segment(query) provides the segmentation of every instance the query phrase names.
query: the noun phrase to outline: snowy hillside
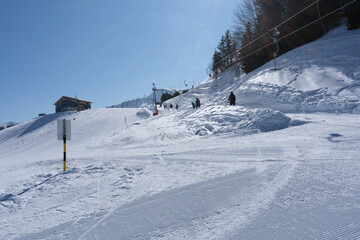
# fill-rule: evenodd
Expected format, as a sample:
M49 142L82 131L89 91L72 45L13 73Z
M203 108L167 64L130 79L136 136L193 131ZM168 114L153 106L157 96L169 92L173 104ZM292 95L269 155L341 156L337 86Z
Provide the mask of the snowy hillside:
M237 103L246 107L278 109L283 112L333 112L360 113L360 30L347 31L345 25L330 32L326 36L311 43L298 48L281 56L277 60L277 70L274 70L274 63L270 62L258 69L247 75L240 75L238 66L230 67L221 74L217 80L209 78L194 90L191 95L184 96L184 100L177 100L188 105L193 101L195 97L199 97L205 105L225 105L230 92L233 91L237 98Z
M0 129L3 129L17 125L18 123L13 122L10 122L2 124L0 122Z
M360 30L348 32L339 28L318 40L281 56L278 60L279 70L273 71L271 62L248 75L240 75L236 65L221 73L218 80L210 78L188 92L168 101L179 105L179 109L160 108L158 116L152 116L152 111L147 108L111 108L51 114L28 121L0 131L0 239L222 239L360 239L360 233L360 127L359 112L360 55L359 46ZM63 171L63 142L57 140L57 119L71 119L72 135L66 146L68 171ZM237 98L237 106L228 106L227 97L232 90ZM195 110L190 105L198 97L201 101L201 107ZM129 103L138 107L141 101Z
M148 96L143 98L139 98L132 100L126 101L119 104L113 106L113 107L118 108L136 108L152 106L154 105L154 95L153 93ZM160 102L162 94L168 93L172 95L177 91L181 92L183 91L172 89L157 89L155 92L157 102Z

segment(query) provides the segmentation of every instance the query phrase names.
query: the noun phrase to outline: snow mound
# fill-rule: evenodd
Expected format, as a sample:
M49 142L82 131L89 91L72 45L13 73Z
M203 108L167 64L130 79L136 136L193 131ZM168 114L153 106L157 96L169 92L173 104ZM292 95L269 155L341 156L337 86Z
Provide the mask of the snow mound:
M306 91L301 91L289 86L283 86L264 83L247 83L239 88L237 92L240 100L245 106L254 107L261 107L277 109L284 112L335 112L354 113L355 109L360 106L359 100L352 100L329 92L328 88L324 88Z
M142 109L137 111L136 115L138 119L129 124L127 128L120 131L114 131L110 138L104 139L96 142L96 147L104 147L106 146L120 148L124 148L133 147L133 145L144 144L148 146L161 145L168 140L168 143L175 141L186 141L195 137L230 135L247 135L284 129L293 126L304 124L306 122L294 120L279 111L270 109L250 109L239 106L231 106L211 105L213 106L203 107L196 109L189 108L180 110L172 109L159 109L159 116L152 117L148 109Z
M269 62L260 68L247 75L243 78L243 82L235 91L241 103L246 106L257 107L267 107L286 112L333 112L356 113L360 105L360 65L356 63L360 62L360 30L350 31L346 31L345 26L341 26L318 40L293 50L277 58L278 70L274 70L273 61ZM234 69L229 69L229 71L234 71Z
M145 109L143 109L139 110L136 114L136 116L140 118L141 119L146 119L150 117L151 115L149 111Z
M194 112L184 119L188 125L192 126L195 135L203 136L210 134L222 134L227 133L244 134L260 132L265 132L283 129L288 127L291 119L280 112L269 109L249 109L239 106L226 107L224 106L211 106Z

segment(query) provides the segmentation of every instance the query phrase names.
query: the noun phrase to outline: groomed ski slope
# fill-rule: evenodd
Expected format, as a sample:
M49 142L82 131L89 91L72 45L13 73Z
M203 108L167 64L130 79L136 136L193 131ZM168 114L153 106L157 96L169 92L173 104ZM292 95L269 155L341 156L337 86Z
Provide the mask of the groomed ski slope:
M310 102L304 97L297 112L292 108L286 115L278 110L277 106L293 106L292 98L288 99L288 104L278 105L279 97L267 102L269 108L254 108L245 102L242 106L240 91L254 91L255 79L245 75L239 80L236 69L229 69L220 76L221 85L213 79L208 79L190 92L172 100L180 104L180 110L161 109L159 115L154 117L148 109L93 109L77 113L73 112L53 114L31 120L0 132L0 239L360 239L360 160L360 123L357 111L359 98L356 85L359 81L358 66L351 60L359 61L360 53L344 50L349 53L348 63L354 67L346 84L352 84L347 96L339 95L344 86L335 85L334 81L328 81L328 86L317 90L327 94L311 94L313 90L301 90L292 85L282 89L290 96L311 96L313 107L322 113L305 113L304 102ZM56 121L59 117L72 120L72 140L67 143L68 171L62 172L63 142L56 139ZM252 97L253 103L261 103L271 95L264 94L265 90L281 87L280 83L260 81ZM340 28L323 38L327 43L353 41L360 31L345 32ZM230 90L234 90L240 104L231 108L225 101ZM283 70L275 72L265 67L251 74L261 78L261 71L280 75ZM200 109L192 109L190 103L198 96L203 102ZM312 64L310 68L315 82L322 81ZM325 44L315 42L307 48L314 49ZM288 55L290 61L296 49ZM321 108L326 105L337 108ZM305 71L299 71L299 76Z

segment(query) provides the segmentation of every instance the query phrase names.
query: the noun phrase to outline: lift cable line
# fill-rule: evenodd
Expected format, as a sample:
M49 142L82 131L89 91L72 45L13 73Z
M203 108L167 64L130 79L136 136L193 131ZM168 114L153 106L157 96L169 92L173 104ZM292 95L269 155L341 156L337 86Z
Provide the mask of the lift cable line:
M280 23L263 34L249 43L242 47L238 50L233 53L232 55L239 54L241 50L263 37L274 31L272 30L279 27L293 18L302 12L306 10L318 2L320 0L317 0L311 4L292 16L285 20ZM312 22L294 31L279 39L277 40L279 41L284 38L291 35L312 24L336 12L341 9L346 7L359 0L353 0L353 1L348 3L337 9L325 15L320 17L320 13L318 18ZM222 61L220 61L216 63L220 63ZM266 45L268 46L272 45L270 44L271 45ZM255 50L253 53L256 52ZM262 47L261 50L263 49Z
M271 27L270 30L266 31L265 33L253 40L249 43L244 46L240 47L242 48L238 50L231 54L230 53L230 57L232 57L240 53L240 51L261 38L271 33L273 30L274 29L280 26L293 18L309 8L316 3L317 0L316 1L310 4L309 6L305 7L298 12L293 15L285 20L279 23L274 27ZM224 61L223 59L219 61L214 63L214 64L218 64ZM208 70L207 73L211 78L211 74L208 73ZM241 58L237 60L237 62L242 59L244 58ZM266 46L267 47L273 44L272 42L271 44ZM246 55L249 56L254 53L253 51L250 55ZM262 47L259 51L263 49ZM300 8L299 6L298 10ZM188 78L190 78L189 76Z
M284 36L279 39L279 41L295 33L312 24L336 12L343 8L344 8L354 3L359 0L353 0L353 1L348 3L337 9L319 18L308 24L307 24L304 26Z
M316 1L317 10L319 18L321 18L321 17L320 9L319 4L318 5L319 0ZM321 24L325 35L326 31L326 30L323 20L321 19Z
M240 51L265 36L268 36L274 29L279 27L290 20L306 10L313 6L318 0L316 0L316 1L305 7L293 15L282 21L273 27L269 28L270 29L255 39L243 46L239 49L234 52L235 53L230 54L230 57L240 54ZM260 49L258 49L259 51L263 49L272 45L273 43L270 44ZM220 63L223 62L223 59L219 61L212 64L214 64L215 65ZM256 49L255 51L245 56L247 57L256 52L258 51ZM243 59L245 57L239 58L241 59L236 60L236 62ZM280 40L279 38L278 41Z
M319 0L317 0L312 3L293 15L281 22L274 27L271 27L270 30L266 31L265 33L253 40L249 43L242 47L238 50L231 54L229 55L232 57L239 54L241 50L263 37L268 35L272 31L276 28L282 25L301 13L308 9L312 6L316 4ZM320 20L321 20L338 11L358 1L359 0L354 0L325 15L320 17L315 20L292 32L278 39L278 41L279 41L309 26ZM250 53L246 55L239 58L233 63L231 65L238 62L243 59L248 57L274 44L274 42L271 42L271 43L264 46L258 49L257 49ZM217 64L222 63L223 59L219 61L212 64ZM197 79L198 77L194 77L196 78L191 78L193 79ZM200 74L199 76L200 79Z
M283 21L274 28L270 28L267 32L263 34L259 37L242 47L238 50L231 54L232 57L240 53L241 50L263 37L267 35L272 32L275 28L277 28L288 21L307 9L313 5L317 3L318 0L317 0L311 4L292 16L287 19ZM315 20L292 32L278 39L278 41L279 41L303 29L313 24L318 21L323 19L336 12L354 3L359 0L354 0L329 13L325 15L320 17ZM245 58L250 56L255 53L264 49L274 44L273 42L269 44L250 53L245 56L243 56L236 60L235 62L237 62ZM214 64L218 64L222 62L223 60L223 59L219 61L214 63Z
M281 22L277 25L274 27L270 28L270 30L269 30L255 39L245 45L239 50L236 52L239 52L244 48L248 46L265 36L269 34L274 29L279 27L290 20L298 15L309 8L316 3L318 0L308 6L304 8L292 16L285 20Z

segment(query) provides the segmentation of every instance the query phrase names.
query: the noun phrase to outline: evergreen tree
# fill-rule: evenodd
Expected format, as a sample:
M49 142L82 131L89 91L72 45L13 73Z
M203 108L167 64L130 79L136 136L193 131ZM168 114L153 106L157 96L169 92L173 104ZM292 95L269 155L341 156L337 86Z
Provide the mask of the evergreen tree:
M164 93L163 95L162 93L161 100L161 104L165 101L171 99L173 96L172 95L168 93Z
M345 11L346 21L347 26L348 30L352 30L357 29L360 27L360 2L359 0L354 3L348 6Z
M215 50L212 61L212 72L217 73L218 69L222 70L225 69L228 65L232 64L233 60L233 56L235 55L236 49L236 44L233 39L229 30L227 30L225 34L221 38L216 50Z
M217 47L217 48L219 51L221 59L220 64L220 69L223 70L225 68L226 64L226 43L225 38L226 37L222 36L220 41Z
M249 45L249 44L253 39L253 34L251 28L251 24L249 21L246 25L245 31L241 40L241 46L243 46L243 47L240 52L240 53L242 68L246 73L250 72L255 69L256 69L257 64L256 63L256 56L252 55L248 55L250 54L255 50L254 45Z
M233 44L231 35L229 30L227 30L225 34L224 41L225 39L225 47L224 51L225 64L226 66L231 64L232 62L232 56Z
M333 12L353 0L301 0L244 0L242 5L235 10L234 21L236 25L233 34L240 47L240 60L243 70L247 73L257 68L267 62L273 59L273 53L275 44L271 44L273 40L270 33L276 26L280 33L279 49L278 56L302 45L317 39L325 34L325 33L341 24L341 16L340 12ZM360 22L360 0L350 5L345 11L345 15L347 18L348 29L354 29L359 28ZM283 22L286 18L287 22ZM271 46L265 48L263 46Z
M320 12L320 16L323 16L328 14L339 8L341 8L345 4L344 0L319 0L318 5L318 11ZM341 25L341 20L342 16L337 12L335 13L330 15L322 19L325 29L326 32L337 27Z
M172 96L173 97L175 97L181 95L180 92L176 91L175 92Z
M276 26L280 21L284 17L286 8L286 1L284 0L255 0L255 4L258 8L258 16L261 26L265 29L270 29Z
M217 73L217 70L221 68L221 65L222 59L221 55L219 51L215 50L213 57L211 70L212 70L213 73Z

